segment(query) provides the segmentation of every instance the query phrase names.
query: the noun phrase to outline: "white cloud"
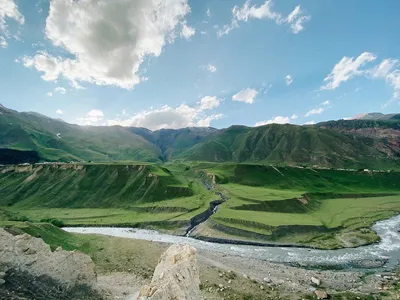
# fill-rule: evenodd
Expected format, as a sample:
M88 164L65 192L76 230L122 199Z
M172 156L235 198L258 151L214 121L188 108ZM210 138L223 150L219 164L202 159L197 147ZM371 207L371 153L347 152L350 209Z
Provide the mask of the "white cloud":
M207 32L205 31L201 31L200 34L203 35L207 35Z
M330 101L328 100L325 101L321 104L325 106L326 106L330 105Z
M332 90L338 88L342 82L344 82L356 76L364 76L371 79L377 79L381 78L386 80L386 81L393 89L393 96L391 100L383 106L385 107L396 99L400 99L400 64L398 59L385 59L380 63L368 69L359 69L367 63L373 61L377 58L374 54L367 52L363 52L358 58L354 60L354 57L343 57L341 61L335 65L333 71L323 80L328 83L320 89ZM357 92L359 88L354 91ZM342 96L338 98L339 100Z
M46 96L51 97L53 96L53 93L52 92L48 92L47 94L46 92Z
M208 8L206 13L207 17L211 17L211 12L209 8Z
M108 120L106 125L118 125L125 126L144 127L152 130L156 130L166 128L175 128L173 129L188 127L198 126L202 127L206 126L210 126L211 121L222 118L222 114L205 115L201 107L191 107L185 104L183 104L175 108L167 105L160 108L141 112L125 120Z
M209 64L205 66L200 67L212 73L216 72L217 70L217 69L214 65L210 64Z
M127 113L126 109L122 109L121 114L123 115L127 115Z
M186 22L183 22L182 25L182 30L180 34L180 36L186 39L191 39L189 38L196 34L194 33L196 32L195 28L191 27L186 24Z
M303 125L314 125L315 123L315 121L311 120L313 121L309 121L302 124Z
M238 94L233 95L232 100L246 103L250 104L254 103L254 98L257 96L258 92L257 90L249 88L245 88L247 89L243 89L237 93Z
M296 119L299 117L295 114L294 113L291 117L291 119L295 120Z
M6 38L10 37L9 31L8 30L7 19L9 19L13 20L22 25L25 21L24 16L19 12L18 7L15 3L14 0L1 0L0 3L0 32L3 32ZM4 36L3 39L5 39Z
M115 0L111 1L103 0L68 1L64 0L52 0L45 28L46 37L56 46L64 48L72 58L57 57L44 52L38 52L34 57L24 57L24 65L32 67L43 73L42 79L50 81L54 81L61 77L74 82L87 82L99 85L112 85L127 89L131 89L140 82L139 68L147 56L160 56L166 43L172 43L177 36L176 32L178 25L182 23L190 10L187 0L155 0L137 1ZM183 36L189 36L192 31L184 31Z
M377 58L373 53L365 52L355 59L352 57L343 57L340 62L335 65L331 73L324 79L325 85L320 88L323 90L333 90L339 87L341 83L347 81L355 76L365 74L365 71L359 69L367 63L375 60Z
M272 0L267 0L261 5L257 7L256 5L250 6L250 0L247 0L242 7L236 6L232 9L232 13L233 17L231 23L223 26L223 28L216 32L218 36L222 36L227 34L235 28L239 28L239 22L246 22L252 19L267 19L275 21L277 25L285 24L289 24L291 28L293 33L297 34L304 29L303 23L310 20L310 16L304 14L300 6L296 6L294 10L286 17L283 17L280 13L272 11Z
M60 109L59 108L56 112L56 114L61 115L63 114L63 111Z
M8 42L6 40L3 36L0 36L0 47L2 48L6 48L8 46Z
M68 91L63 87L56 87L54 90L54 92L57 92L61 94L64 94Z
M373 77L378 78L385 78L390 72L398 63L398 60L394 59L386 59L381 62L381 63L370 70L367 71L367 74Z
M219 99L215 96L204 96L200 101L200 106L202 110L207 110L215 108L219 106L221 101L220 99Z
M314 109L313 109L306 113L305 116L306 117L313 115L320 114L323 112L324 112L325 109L323 108L316 108Z
M270 120L262 121L258 122L254 125L255 127L262 126L270 124L285 124L290 123L290 118L288 117L281 116L277 116Z
M292 75L287 75L285 78L285 82L288 87L293 81L292 77L290 76Z
M90 111L84 117L78 118L77 119L78 124L83 125L104 125L104 114L101 110L95 109L94 109Z

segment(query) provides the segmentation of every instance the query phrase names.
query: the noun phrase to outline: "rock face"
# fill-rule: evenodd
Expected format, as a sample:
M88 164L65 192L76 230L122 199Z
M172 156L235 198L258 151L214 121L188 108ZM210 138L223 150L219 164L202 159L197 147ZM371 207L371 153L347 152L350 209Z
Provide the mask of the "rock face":
M196 249L188 245L172 245L161 257L159 263L156 268L150 285L143 286L137 298L139 300L171 300L175 299L186 300L193 300L200 299L201 297L199 286L200 284L196 255Z
M2 273L3 287L10 293L16 292L19 295L29 294L30 295L50 295L45 299L76 299L77 295L83 299L102 299L92 289L96 282L96 278L95 266L90 257L82 253L71 251L65 251L59 248L52 253L49 246L42 240L26 234L14 236L0 227L0 272ZM0 298L2 298L1 292L5 292L4 290L0 292ZM96 298L91 297L95 294Z

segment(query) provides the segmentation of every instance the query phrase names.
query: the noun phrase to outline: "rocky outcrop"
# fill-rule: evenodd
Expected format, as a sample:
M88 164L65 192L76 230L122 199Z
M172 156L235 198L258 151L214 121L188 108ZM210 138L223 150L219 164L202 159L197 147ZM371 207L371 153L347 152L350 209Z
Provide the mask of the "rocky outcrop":
M200 299L200 291L199 287L200 283L196 255L196 249L188 245L172 245L161 257L159 263L156 268L150 285L146 285L142 287L137 300L171 300L175 299L186 300L193 300Z
M24 296L30 299L103 299L95 289L96 278L95 266L90 257L82 253L74 251L66 251L59 248L52 252L49 245L39 238L35 238L27 234L14 236L0 227L0 271L3 275L3 282L0 292L0 298L6 294L11 299L10 295L17 294L19 298L14 299L25 299Z

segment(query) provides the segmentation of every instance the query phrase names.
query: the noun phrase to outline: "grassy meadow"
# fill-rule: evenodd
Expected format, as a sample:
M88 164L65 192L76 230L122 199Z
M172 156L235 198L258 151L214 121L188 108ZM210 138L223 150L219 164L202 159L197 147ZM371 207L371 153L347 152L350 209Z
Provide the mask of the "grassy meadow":
M8 217L0 218L0 225L7 226L14 222L27 221L35 223L51 222L60 226L114 226L141 227L167 230L172 233L182 234L188 226L190 219L208 209L210 202L219 198L214 192L220 191L229 198L202 228L195 233L199 236L226 237L267 242L299 244L325 248L335 248L355 246L375 242L378 236L369 229L374 222L400 213L400 172L359 171L305 168L248 164L181 163L177 162L163 165L100 164L20 166L20 167L0 167L0 185L2 189L0 208ZM215 187L213 191L206 190L204 181Z

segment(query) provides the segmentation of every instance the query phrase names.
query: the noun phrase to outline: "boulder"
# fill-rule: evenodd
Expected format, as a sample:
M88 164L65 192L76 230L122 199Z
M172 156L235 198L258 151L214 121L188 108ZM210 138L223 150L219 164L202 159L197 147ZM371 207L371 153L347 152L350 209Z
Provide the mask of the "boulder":
M187 300L193 300L200 299L201 297L199 285L200 285L199 273L196 256L196 249L188 245L172 245L161 257L153 275L151 283L142 287L137 299L140 300L170 300L174 299Z
M311 277L312 284L313 282L315 285L320 286L321 282L321 280L315 277Z
M58 281L67 287L71 287L77 284L86 284L91 285L96 282L96 275L95 266L90 257L82 253L75 251L69 251L61 250L52 252L50 248L42 239L36 238L26 234L14 236L0 227L0 264L5 272L9 269L27 273L35 277L46 276Z
M15 236L0 228L0 286L5 287L0 289L0 299L38 299L57 300L61 299L66 300L73 299L98 300L104 298L101 293L96 284L97 278L94 264L90 257L82 253L75 251L66 251L58 248L58 251L52 252L49 246L42 240L26 234Z
M326 291L322 290L318 290L314 291L314 292L317 297L317 299L328 299L329 296Z

